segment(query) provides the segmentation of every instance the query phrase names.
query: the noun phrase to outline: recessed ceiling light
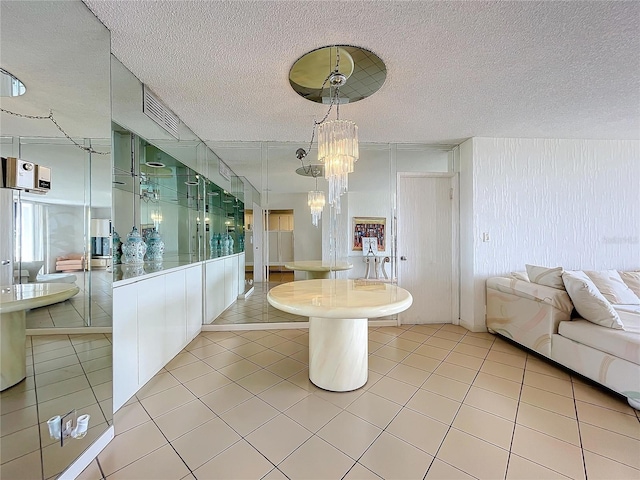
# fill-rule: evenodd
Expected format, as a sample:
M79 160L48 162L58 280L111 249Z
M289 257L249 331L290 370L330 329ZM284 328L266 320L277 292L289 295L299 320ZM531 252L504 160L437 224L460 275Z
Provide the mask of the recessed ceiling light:
M207 195L212 196L219 196L219 192L215 191L211 192L207 192Z
M184 182L185 184L186 185L191 186L198 185L198 181L193 181L189 180Z
M161 162L157 161L148 161L144 164L150 167L156 168L160 168L165 167L165 164Z

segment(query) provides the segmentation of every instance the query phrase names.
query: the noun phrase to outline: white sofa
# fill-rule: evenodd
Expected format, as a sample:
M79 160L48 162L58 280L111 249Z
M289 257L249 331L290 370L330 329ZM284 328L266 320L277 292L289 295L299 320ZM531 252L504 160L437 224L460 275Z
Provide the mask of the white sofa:
M604 327L580 318L575 311L573 302L565 289L553 288L528 281L525 274L523 279L508 277L495 277L487 279L487 327L490 332L506 337L560 364L625 396L632 407L640 410L640 305L612 305L624 325L624 330Z

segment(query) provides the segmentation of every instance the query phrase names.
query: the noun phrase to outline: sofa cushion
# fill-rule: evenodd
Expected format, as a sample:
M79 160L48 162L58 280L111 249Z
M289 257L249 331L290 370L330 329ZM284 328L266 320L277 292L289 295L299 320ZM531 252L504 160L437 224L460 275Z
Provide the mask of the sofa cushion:
M526 264L525 265L529 281L535 283L559 289L566 289L562 278L563 268L561 267L550 268L548 267L538 266Z
M619 272L621 278L630 289L640 298L640 272Z
M640 299L624 282L616 270L605 270L603 271L586 271L584 272L592 281L600 292L609 302L613 304L640 305Z
M560 322L558 330L559 334L574 341L636 364L640 364L640 334L631 331L603 328L585 320L573 320L569 321ZM635 321L631 318L625 318L625 328L628 323L630 330L640 331L640 314L635 315Z
M581 317L598 325L614 329L623 329L623 325L618 314L607 300L598 290L594 284L584 272L580 271L567 271L562 274L562 278L567 291L573 303L575 308Z
M526 271L515 271L510 273L510 277L514 278L515 279L528 282L530 281L528 275Z

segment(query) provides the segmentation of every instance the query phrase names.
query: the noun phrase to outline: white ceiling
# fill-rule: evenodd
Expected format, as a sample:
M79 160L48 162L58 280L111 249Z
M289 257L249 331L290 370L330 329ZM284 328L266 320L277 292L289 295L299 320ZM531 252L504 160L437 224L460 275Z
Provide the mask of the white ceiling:
M0 107L22 114L45 116L52 110L57 121L72 137L110 139L111 121L109 62L110 47L109 33L80 2L48 2L0 1L0 63L3 68L18 77L26 86L26 95L14 98L0 97ZM2 135L55 137L62 135L49 120L30 120L2 114L0 128Z
M342 118L352 119L359 125L361 142L453 144L472 136L622 139L638 138L640 125L640 2L589 2L375 1L251 1L83 0L111 31L112 51L140 80L148 85L204 141L244 141L309 142L312 120L325 114L325 107L304 100L289 87L288 72L295 60L308 51L328 44L352 44L370 49L384 60L389 70L385 85L370 98L341 108Z

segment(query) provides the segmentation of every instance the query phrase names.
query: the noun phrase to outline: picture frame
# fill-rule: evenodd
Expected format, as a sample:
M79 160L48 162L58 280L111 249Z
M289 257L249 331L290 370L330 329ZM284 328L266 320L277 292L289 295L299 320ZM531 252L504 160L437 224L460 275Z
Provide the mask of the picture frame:
M377 248L379 252L385 251L386 241L386 217L353 217L352 224L353 225L352 232L352 251L362 251L363 247L362 237L375 237L377 240Z
M140 233L142 238L145 243L148 237L155 229L155 228L154 224L141 224L141 228Z

